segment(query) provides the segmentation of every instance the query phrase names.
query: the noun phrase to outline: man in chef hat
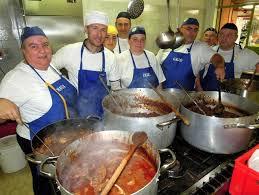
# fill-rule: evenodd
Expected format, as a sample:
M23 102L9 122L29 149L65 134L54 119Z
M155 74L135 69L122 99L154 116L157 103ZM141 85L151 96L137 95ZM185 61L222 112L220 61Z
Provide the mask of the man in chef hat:
M108 21L108 17L105 13L97 11L91 11L86 15L84 28L88 37L84 41L68 45L60 49L53 57L52 63L59 69L63 68L67 69L69 78L78 89L78 96L77 105L79 116L84 118L86 117L93 116L101 118L103 113L102 100L107 93L104 84L111 86L111 89L116 89L120 87L119 76L119 71L117 67L114 54L109 50L103 46L107 33Z

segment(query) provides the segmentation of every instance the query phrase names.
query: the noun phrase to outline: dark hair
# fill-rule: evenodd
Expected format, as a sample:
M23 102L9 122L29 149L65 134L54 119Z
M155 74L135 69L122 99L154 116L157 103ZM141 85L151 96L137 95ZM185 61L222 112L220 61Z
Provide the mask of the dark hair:
M212 27L207 28L204 32L204 33L208 31L211 31L216 33L217 34L218 33L216 29Z
M238 30L237 26L233 23L227 23L220 28L222 29L231 29L237 31L238 31Z
M136 26L132 28L131 28L129 32L129 40L131 36L135 34L142 34L146 36L145 28L141 26Z
M121 12L117 15L116 19L121 18L126 18L130 20L131 18L129 13L127 12Z

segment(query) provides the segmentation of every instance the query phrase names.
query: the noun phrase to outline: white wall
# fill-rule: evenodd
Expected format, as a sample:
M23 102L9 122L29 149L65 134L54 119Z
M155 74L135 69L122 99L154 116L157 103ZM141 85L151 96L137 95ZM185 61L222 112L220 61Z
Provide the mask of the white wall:
M213 26L214 15L216 6L218 0L170 0L171 24L173 30L176 30L177 24L180 25L185 18L191 17L195 17L199 20L200 24L200 31L198 36L201 36L204 29L210 26ZM145 4L145 8L144 11L140 17L132 21L132 26L137 25L141 25L145 27L147 34L147 43L146 48L154 52L157 52L158 48L156 45L155 40L159 33L167 30L168 25L167 14L166 0L144 0ZM82 0L83 8L83 13L84 17L89 10L97 10L105 12L109 15L110 20L110 24L114 25L115 19L117 15L120 11L126 11L129 0ZM177 17L177 13L178 1L180 9L179 12L179 17Z

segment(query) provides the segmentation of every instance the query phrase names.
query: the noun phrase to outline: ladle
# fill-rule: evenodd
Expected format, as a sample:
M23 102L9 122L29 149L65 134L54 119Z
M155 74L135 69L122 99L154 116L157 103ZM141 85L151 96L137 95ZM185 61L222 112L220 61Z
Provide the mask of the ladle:
M127 164L129 160L130 160L137 148L143 144L148 138L146 133L144 132L134 132L132 136L132 140L133 144L130 148L127 154L122 160L120 164L115 171L102 191L100 195L107 195L120 175Z
M174 82L184 91L184 92L187 96L197 107L204 115L207 115L205 111L202 109L201 108L196 101L196 100L193 99L181 84L177 81Z
M107 91L108 93L111 97L113 101L121 110L122 112L123 109L122 108L118 103L113 95L111 90L110 90L105 82L101 76L100 74L99 77L99 78L104 87Z
M55 155L51 150L44 142L37 134L33 132L25 122L22 122L23 125L37 138L47 149L51 154L52 156L56 156Z
M164 97L159 91L158 89L153 86L150 82L148 82L150 86L160 98L164 103L170 107L177 117L178 117L182 120L184 124L189 125L190 125L190 123L188 119L186 117L179 113L179 112L172 104L167 102L167 101Z
M214 109L214 112L216 116L218 116L222 115L225 109L225 108L221 101L221 81L218 80L218 102Z

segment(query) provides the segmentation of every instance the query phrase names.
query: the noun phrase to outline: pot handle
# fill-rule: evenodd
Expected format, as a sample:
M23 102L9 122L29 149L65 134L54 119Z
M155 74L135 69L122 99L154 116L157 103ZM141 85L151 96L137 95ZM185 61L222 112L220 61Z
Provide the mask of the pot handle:
M55 174L54 170L49 170L51 169L46 170L45 166L48 165L52 164L52 165L53 165L53 169L54 167L56 168L53 164L57 162L57 158L59 157L56 156L54 157L48 157L45 159L44 159L40 165L40 174L45 177L52 179L54 179L55 175Z
M225 130L226 129L231 128L247 128L252 130L255 129L259 128L259 123L248 125L250 124L242 124L239 123L235 124L230 124L224 125Z
M168 171L166 170L174 166L176 162L176 156L173 151L167 148L163 148L165 149L158 149L159 153L171 153L169 154L173 157L171 158L166 160L166 163L161 166L160 168L160 172L161 174L166 171Z
M31 154L26 154L25 156L26 160L34 164L37 164L38 165L42 163L42 161L38 160L36 160L34 153L29 153Z
M167 121L161 122L157 124L156 123L156 127L160 129L161 130L163 130L163 127L167 126L171 126L170 125L177 122L181 120L182 119L180 119L175 116L172 118L173 119Z

